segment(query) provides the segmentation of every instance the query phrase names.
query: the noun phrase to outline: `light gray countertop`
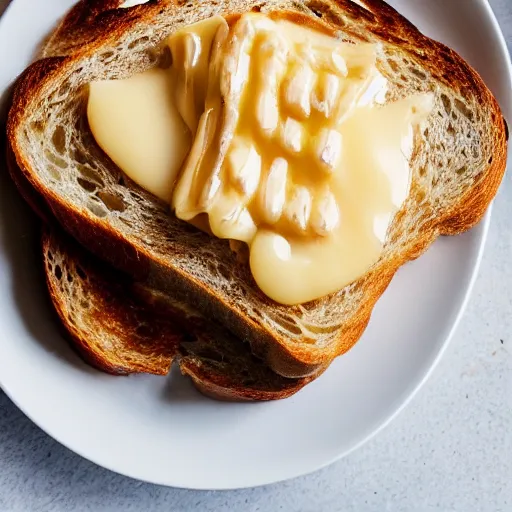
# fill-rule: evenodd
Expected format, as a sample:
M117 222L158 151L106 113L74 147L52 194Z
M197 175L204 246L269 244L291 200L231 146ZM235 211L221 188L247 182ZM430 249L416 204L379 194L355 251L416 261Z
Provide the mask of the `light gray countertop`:
M33 424L0 392L0 512L117 511L229 511L275 511L435 512L510 512L512 507L512 180L509 173L496 201L488 243L478 281L467 311L449 349L430 380L401 415L383 432L359 450L328 468L306 477L262 488L229 492L196 492L164 488L137 482L102 469L72 453L49 437ZM512 42L512 0L490 0L510 46Z

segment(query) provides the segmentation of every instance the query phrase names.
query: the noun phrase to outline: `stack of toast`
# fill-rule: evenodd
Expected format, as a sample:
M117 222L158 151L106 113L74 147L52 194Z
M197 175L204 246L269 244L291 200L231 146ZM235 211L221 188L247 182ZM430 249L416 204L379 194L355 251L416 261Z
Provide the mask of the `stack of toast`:
M156 0L128 7L118 0L80 0L45 43L40 57L25 71L16 84L7 127L9 169L21 193L42 219L42 256L50 296L71 343L87 362L115 376L136 373L167 374L174 362L206 395L225 400L270 400L288 397L319 376L335 358L348 351L359 340L369 321L374 306L401 265L421 255L439 235L459 235L479 222L497 191L505 171L508 131L498 104L477 73L457 53L425 36L382 0L267 0L220 0L216 2L175 2ZM295 18L299 23L325 27L347 42L378 43L378 68L390 84L385 101L393 102L416 93L431 93L434 105L423 131L416 136L411 161L411 180L408 197L391 222L380 258L362 276L336 292L310 302L290 306L277 303L265 295L254 282L243 250L233 251L229 241L216 238L175 217L167 204L132 181L99 147L91 133L85 114L90 81L122 79L158 65L160 42L183 27L215 15L234 16L251 11Z

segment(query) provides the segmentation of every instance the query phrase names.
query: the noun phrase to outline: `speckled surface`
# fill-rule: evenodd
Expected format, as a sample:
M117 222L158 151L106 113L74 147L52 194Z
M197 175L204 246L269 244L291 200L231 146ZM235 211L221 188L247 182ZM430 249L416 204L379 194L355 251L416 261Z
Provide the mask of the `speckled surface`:
M197 492L169 489L141 483L114 474L80 458L55 442L33 424L0 392L0 512L146 511L224 511L233 510L262 511L449 512L512 512L512 178L509 174L496 201L488 245L480 274L467 312L448 351L430 380L401 415L383 432L361 449L328 468L314 474L288 482L251 490L228 492ZM512 48L512 0L490 0L509 43Z

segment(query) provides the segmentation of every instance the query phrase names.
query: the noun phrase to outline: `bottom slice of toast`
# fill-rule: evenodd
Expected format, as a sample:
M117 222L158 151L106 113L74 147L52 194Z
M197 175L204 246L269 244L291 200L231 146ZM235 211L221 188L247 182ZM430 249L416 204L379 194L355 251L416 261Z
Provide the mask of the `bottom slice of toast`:
M215 322L206 319L184 303L142 286L127 276L96 258L61 231L45 226L42 232L42 246L44 266L49 293L56 311L72 345L85 361L99 369L114 375L125 375L135 373L166 375L174 362L179 365L181 372L191 378L198 389L207 396L223 400L272 400L285 398L293 395L317 376L295 379L285 378L276 374L259 359L252 355L249 344L238 339Z

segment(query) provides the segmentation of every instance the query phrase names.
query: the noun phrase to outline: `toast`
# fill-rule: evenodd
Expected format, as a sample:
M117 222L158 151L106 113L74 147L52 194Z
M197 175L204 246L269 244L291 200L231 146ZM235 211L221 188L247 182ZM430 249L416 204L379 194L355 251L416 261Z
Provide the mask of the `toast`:
M42 231L42 253L47 284L51 300L72 345L85 361L103 371L113 375L144 373L167 376L174 361L183 374L188 376L202 393L217 399L234 401L287 399L315 378L288 379L275 374L263 362L252 355L249 345L237 339L222 327L205 319L188 305L134 283L132 279L90 254L67 235L45 226Z
M273 370L283 376L297 378L314 374L352 346L362 335L375 304L400 266L423 253L439 235L455 235L472 227L480 220L498 188L505 170L508 132L498 104L477 73L457 53L426 37L382 0L243 1L173 3L157 0L129 8L120 8L121 2L114 0L81 0L64 19L46 45L45 57L34 63L18 80L8 120L8 147L16 164L15 181L26 180L32 189L33 202L45 216L55 218L62 227L89 250L147 286L195 305L205 317L214 317L241 339L248 340L255 355L264 359ZM298 22L320 25L347 40L380 42L378 68L391 84L386 100L390 102L418 92L433 92L436 101L426 129L416 137L416 145L411 162L412 182L409 197L393 219L381 258L364 276L337 292L319 300L297 306L282 306L268 299L255 285L246 261L230 250L229 242L208 236L170 214L168 206L130 181L96 145L84 117L88 84L91 80L126 77L154 66L159 61L158 44L168 35L183 26L216 14L226 15L246 12L250 10L290 12Z
M322 373L303 378L291 379L277 375L251 353L250 345L238 339L220 325L208 320L188 305L136 283L130 277L89 253L56 225L29 184L16 169L12 158L8 158L8 166L22 195L44 221L41 234L43 265L49 295L63 331L70 344L85 362L104 372L117 376L144 373L166 376L175 362L183 374L191 378L196 388L210 398L226 401L265 401L289 398Z

